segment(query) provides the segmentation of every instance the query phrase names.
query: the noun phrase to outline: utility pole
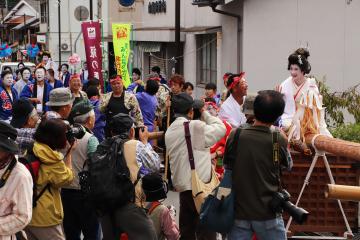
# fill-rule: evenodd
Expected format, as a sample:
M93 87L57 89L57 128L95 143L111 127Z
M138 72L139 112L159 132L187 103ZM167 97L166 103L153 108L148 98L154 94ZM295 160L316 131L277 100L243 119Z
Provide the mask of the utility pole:
M24 25L25 37L27 35L26 32L26 14L24 13L23 15ZM28 43L30 43L30 39L28 37L27 41L28 39ZM25 44L26 46L26 41Z
M58 2L58 42L59 46L58 50L59 58L59 66L61 66L61 11L60 7L61 3L61 0L57 0Z
M180 35L180 0L175 0L175 39L176 53L176 57L179 57L181 54ZM175 67L175 73L180 73L180 58L176 58Z
M90 19L92 22L93 18L93 0L90 0L90 8L89 6L90 12Z

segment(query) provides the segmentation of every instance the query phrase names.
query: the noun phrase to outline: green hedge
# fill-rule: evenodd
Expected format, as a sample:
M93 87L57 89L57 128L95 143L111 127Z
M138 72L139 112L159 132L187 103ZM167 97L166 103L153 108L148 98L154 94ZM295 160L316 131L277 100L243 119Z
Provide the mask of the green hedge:
M331 133L332 133L334 137L345 140L349 141L356 142L360 143L360 124L349 124L347 125L342 125L332 130Z

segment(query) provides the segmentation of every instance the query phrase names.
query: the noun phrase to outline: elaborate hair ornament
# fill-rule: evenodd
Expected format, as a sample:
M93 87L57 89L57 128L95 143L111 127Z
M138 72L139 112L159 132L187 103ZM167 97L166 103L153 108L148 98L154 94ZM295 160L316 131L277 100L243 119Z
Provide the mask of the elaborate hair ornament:
M298 61L300 65L303 65L302 58L301 60L301 55L298 55Z

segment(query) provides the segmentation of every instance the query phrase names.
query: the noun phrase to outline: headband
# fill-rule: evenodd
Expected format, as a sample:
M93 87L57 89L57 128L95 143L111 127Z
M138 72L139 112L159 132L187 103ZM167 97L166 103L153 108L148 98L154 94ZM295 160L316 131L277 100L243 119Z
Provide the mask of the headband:
M240 75L233 78L233 82L226 88L229 90L230 90L236 86L241 80L244 76L245 74L245 72L242 72L239 74Z
M150 77L149 80L154 80L159 82L162 80L158 77Z
M70 79L70 81L74 79L80 79L80 75L78 74L73 74Z
M122 80L120 76L118 75L114 78L110 79L110 84L112 84L116 82L121 82Z

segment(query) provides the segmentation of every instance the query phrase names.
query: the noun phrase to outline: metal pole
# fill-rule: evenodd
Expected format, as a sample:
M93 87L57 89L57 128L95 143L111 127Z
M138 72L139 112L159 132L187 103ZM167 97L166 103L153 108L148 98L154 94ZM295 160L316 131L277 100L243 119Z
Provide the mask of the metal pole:
M181 54L180 35L180 0L176 0L175 4L175 38L176 54L175 71L176 73L180 73L180 58L178 58Z
M60 8L61 0L58 0L58 43L59 47L58 45L59 62L59 66L61 66L61 10Z
M89 6L90 10L90 19L92 22L93 18L93 0L90 0L90 8Z
M24 19L24 31L25 31L25 33L26 33L26 27L25 27L26 26L26 16L25 13L23 14L23 19ZM30 43L30 39L28 39L28 43ZM26 35L26 34L25 34ZM26 43L25 44L26 44Z

